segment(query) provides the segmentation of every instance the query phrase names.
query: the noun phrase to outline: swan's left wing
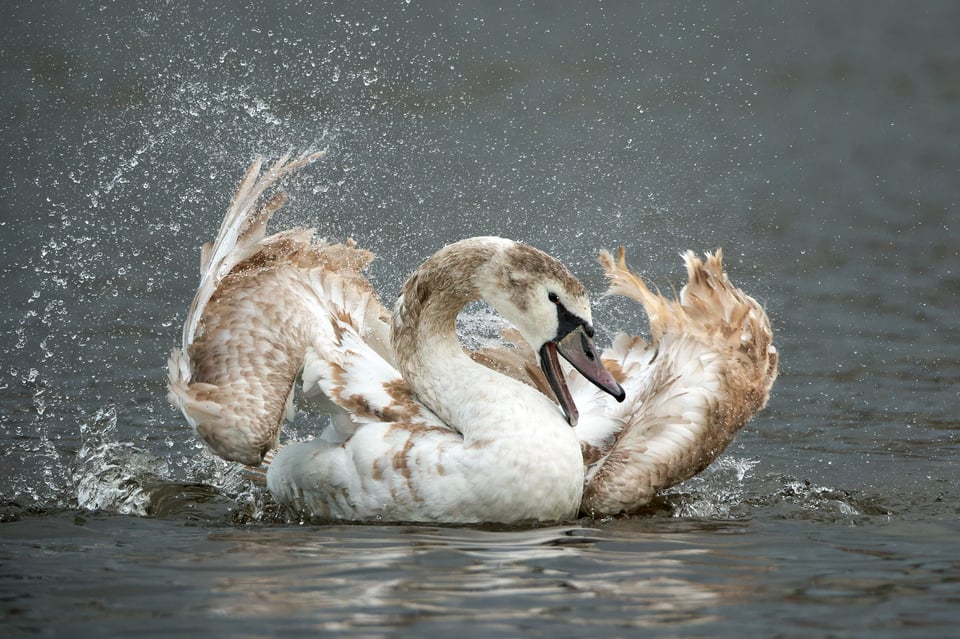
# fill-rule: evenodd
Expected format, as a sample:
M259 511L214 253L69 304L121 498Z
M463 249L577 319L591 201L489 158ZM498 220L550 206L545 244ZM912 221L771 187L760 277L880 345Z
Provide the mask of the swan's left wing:
M625 296L642 303L650 319L652 344L638 337L619 335L601 358L627 392L627 400L618 406L608 402L607 414L623 419L624 427L613 436L613 442L589 468L581 510L588 514L613 514L635 510L649 502L658 491L688 479L711 463L730 443L749 418L764 406L777 373L778 353L773 346L769 321L761 305L730 283L723 271L720 251L702 261L689 252L684 256L690 280L675 301L653 292L627 268L622 248L616 260L604 251L600 259L611 281L610 293Z

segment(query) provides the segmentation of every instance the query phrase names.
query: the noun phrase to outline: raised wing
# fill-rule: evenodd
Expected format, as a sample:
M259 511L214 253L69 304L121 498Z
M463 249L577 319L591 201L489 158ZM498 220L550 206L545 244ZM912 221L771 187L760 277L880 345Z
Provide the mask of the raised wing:
M622 295L642 303L650 320L652 342L621 334L601 357L627 392L627 399L620 406L608 401L607 414L623 421L623 429L609 437L613 441L589 467L581 512L596 515L629 512L647 504L658 491L683 481L701 471L725 449L750 417L764 406L777 373L778 354L772 343L770 323L761 305L730 283L723 271L721 251L707 255L704 262L689 252L684 255L689 281L675 301L653 292L627 266L622 247L616 259L605 251L600 257L611 283L609 293Z
M261 175L261 160L254 161L240 184L215 240L202 250L201 282L184 325L182 348L171 352L168 369L168 399L178 407L206 444L220 457L256 466L277 443L283 419L293 417L293 386L300 371L304 370L304 391L312 397L326 397L341 439L349 435L357 423L392 420L402 412L429 422L437 419L411 397L390 387L390 381L400 377L391 365L387 313L363 273L374 255L352 243L331 244L313 239L313 229L293 228L265 238L265 227L271 215L283 205L286 196L280 192L256 207L264 192L284 176L320 156L314 152L291 160L287 154Z

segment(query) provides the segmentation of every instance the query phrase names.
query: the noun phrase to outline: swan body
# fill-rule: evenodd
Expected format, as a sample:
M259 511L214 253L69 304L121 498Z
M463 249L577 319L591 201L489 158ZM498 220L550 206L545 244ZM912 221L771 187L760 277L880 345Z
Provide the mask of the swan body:
M549 301L546 288L556 291L589 324L590 312L582 286L555 261L556 276L544 276L543 271L526 271L516 263L532 256L546 258L537 251L501 238L474 238L449 245L428 260L406 284L393 316L392 342L399 371L418 401L421 420L383 421L365 424L341 443L319 440L286 446L275 457L266 476L270 492L281 501L316 516L365 520L474 522L481 521L563 520L577 514L582 493L584 472L579 441L558 406L538 390L477 363L465 354L455 335L455 317L467 303L482 296L516 324L536 344L549 341L558 331L556 305ZM532 290L506 280L526 273L537 280ZM526 306L522 314L514 305Z
M284 176L317 158L309 154L282 158L262 174L261 160L253 162L240 184L214 243L201 251L201 282L184 325L182 346L170 354L168 396L214 454L255 467L277 446L282 422L294 416L293 390L299 376L305 396L331 415L333 423L312 441L286 444L272 459L265 474L268 488L278 501L314 517L369 521L504 522L566 520L580 513L596 515L636 511L661 490L694 475L720 454L743 425L765 403L776 374L777 355L763 308L726 280L719 252L703 261L686 254L689 282L675 301L653 293L627 268L624 255L600 254L613 292L641 302L651 319L652 342L621 334L601 356L594 351L590 304L584 286L557 261L536 249L497 237L471 238L446 246L423 263L406 282L391 314L362 273L373 256L351 242L331 244L313 239L313 230L294 228L266 237L266 221L285 201L282 192L260 203L263 193ZM503 345L467 353L456 338L455 321L463 306L483 298L514 326Z

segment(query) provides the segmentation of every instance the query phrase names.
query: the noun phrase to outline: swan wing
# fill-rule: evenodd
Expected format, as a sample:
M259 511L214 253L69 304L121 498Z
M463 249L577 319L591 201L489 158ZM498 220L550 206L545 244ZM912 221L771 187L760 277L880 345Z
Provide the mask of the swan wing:
M222 279L239 263L257 251L259 243L264 239L267 222L272 214L282 206L286 199L286 194L281 192L268 199L262 206L256 207L265 191L289 174L323 156L323 151L306 152L292 160L289 152L281 157L261 175L262 158L258 156L249 166L234 195L214 242L205 244L201 249L201 281L184 325L182 341L185 350L192 342L205 307Z
M773 344L769 320L761 305L732 284L724 274L721 251L700 260L691 251L684 255L689 281L674 301L650 290L642 280L628 269L622 247L616 259L605 251L600 258L611 284L609 293L623 295L642 304L650 320L652 342L622 334L616 337L612 346L601 357L624 388L628 398L621 404L608 406L608 414L622 420L622 428L599 442L600 455L588 468L582 511L589 514L613 514L635 510L649 502L657 491L679 483L701 471L727 447L746 422L765 405L777 373L778 354Z
M412 398L382 385L400 377L392 366L388 338L387 312L363 273L374 255L351 242L331 244L313 239L313 229L293 228L265 238L265 229L270 217L286 200L280 192L258 207L264 192L284 176L318 157L314 152L291 160L287 154L261 175L261 160L254 160L240 184L215 241L202 251L201 282L184 325L182 348L172 351L168 364L168 399L180 410L206 444L221 457L251 465L259 464L266 452L276 447L283 419L293 417L293 386L302 369L306 395L324 399L341 439L349 435L358 423L392 419L401 409L416 415L426 410Z

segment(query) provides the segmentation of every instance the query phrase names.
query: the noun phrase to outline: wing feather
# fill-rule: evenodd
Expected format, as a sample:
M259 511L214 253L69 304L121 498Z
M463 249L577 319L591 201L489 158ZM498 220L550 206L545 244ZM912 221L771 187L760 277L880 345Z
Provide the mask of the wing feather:
M656 492L680 482L702 470L724 450L750 417L764 406L777 373L778 354L772 343L772 330L762 306L730 283L722 268L722 253L708 254L703 261L690 252L684 255L689 281L674 301L650 290L642 280L628 269L622 247L616 259L605 251L600 256L610 282L609 293L626 296L642 304L650 320L652 343L635 336L619 335L601 357L626 388L627 401L609 410L625 422L612 444L589 469L581 511L590 514L611 514L633 511L649 502Z
M259 157L250 165L238 188L214 242L203 249L201 282L184 325L182 348L172 351L168 364L168 396L209 447L219 456L251 465L259 464L266 452L276 447L282 422L293 415L292 391L302 369L306 395L326 398L340 437L349 436L355 424L376 420L390 420L402 412L428 423L436 419L399 384L389 345L388 314L363 274L373 256L350 241L337 245L313 239L313 229L293 228L265 238L265 229L271 215L283 205L286 196L279 192L257 206L265 191L284 176L320 156L310 152L291 160L287 153L261 175L262 163ZM362 402L364 410L352 412Z

